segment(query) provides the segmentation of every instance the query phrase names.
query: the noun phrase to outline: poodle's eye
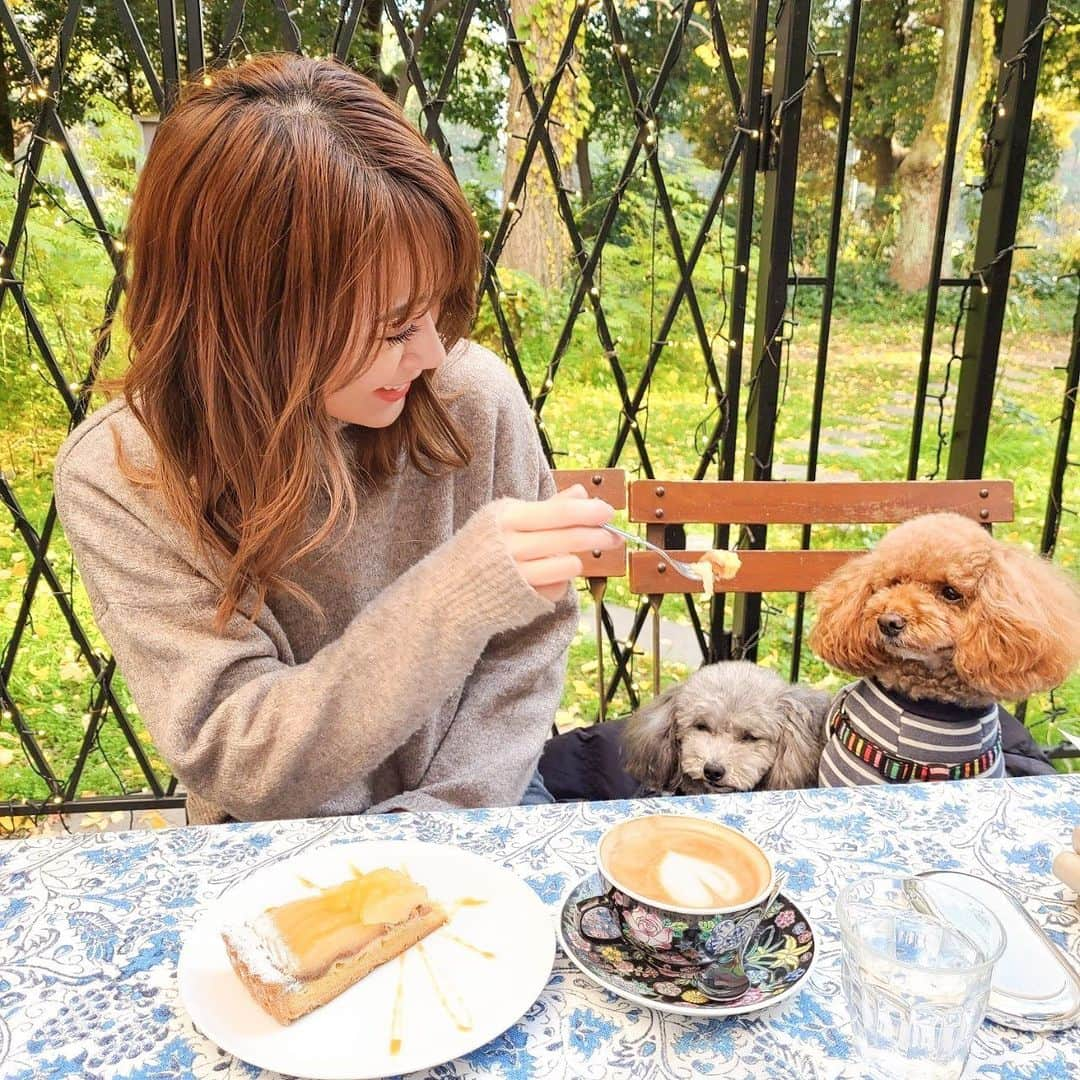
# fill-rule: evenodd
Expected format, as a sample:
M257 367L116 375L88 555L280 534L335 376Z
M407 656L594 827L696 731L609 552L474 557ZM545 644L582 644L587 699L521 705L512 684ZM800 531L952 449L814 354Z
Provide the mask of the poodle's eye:
M941 590L941 594L944 600L954 604L963 600L963 595L956 589L949 585L944 585Z
M761 741L759 737L753 734L748 732L744 732L741 737L741 741L752 742L756 742Z
M700 721L694 724L694 730L702 732L709 732L711 727L705 722Z

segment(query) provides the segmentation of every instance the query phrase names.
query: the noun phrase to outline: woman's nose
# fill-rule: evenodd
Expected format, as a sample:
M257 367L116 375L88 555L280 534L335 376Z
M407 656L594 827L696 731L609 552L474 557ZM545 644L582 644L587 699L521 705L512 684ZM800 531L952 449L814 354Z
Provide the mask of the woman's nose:
M440 366L446 358L446 351L436 325L433 315L429 312L423 315L419 324L419 329L408 344L406 355L407 359L417 366L417 370L434 369Z

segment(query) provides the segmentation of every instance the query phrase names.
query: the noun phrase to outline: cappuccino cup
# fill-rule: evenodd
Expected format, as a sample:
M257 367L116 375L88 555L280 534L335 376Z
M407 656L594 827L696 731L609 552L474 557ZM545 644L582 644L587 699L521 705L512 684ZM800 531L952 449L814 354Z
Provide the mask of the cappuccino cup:
M607 830L599 841L597 855L602 893L578 903L578 928L585 939L598 944L623 939L655 963L674 971L689 972L719 966L731 976L724 985L739 985L745 980L741 956L763 917L773 890L775 872L769 856L753 841L735 829L698 817L662 814L626 819Z

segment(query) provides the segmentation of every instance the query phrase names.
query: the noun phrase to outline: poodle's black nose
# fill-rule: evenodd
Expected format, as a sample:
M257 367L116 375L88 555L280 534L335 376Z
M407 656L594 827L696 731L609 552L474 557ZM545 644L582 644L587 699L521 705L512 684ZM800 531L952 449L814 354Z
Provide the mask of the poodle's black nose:
M894 638L900 635L906 624L904 617L896 613L891 612L879 616L877 621L880 631L887 637Z
M717 766L709 766L704 769L704 775L706 780L711 783L718 783L722 781L726 774L726 768L722 765Z

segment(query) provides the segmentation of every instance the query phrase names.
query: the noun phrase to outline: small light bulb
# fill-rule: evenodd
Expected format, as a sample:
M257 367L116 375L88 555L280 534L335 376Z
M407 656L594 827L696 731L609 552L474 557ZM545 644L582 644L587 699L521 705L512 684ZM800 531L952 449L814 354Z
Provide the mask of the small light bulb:
M115 251L119 253L125 250L125 244L120 240L114 238L112 245Z
M736 266L736 271L740 273L745 273L747 269L746 264L740 264Z
M732 205L736 202L736 197L732 194L728 194L725 198L726 205Z
M499 290L497 295L500 303L505 303L508 298L508 294L503 290Z
M203 85L208 87L212 85L213 81L212 77L208 74L205 74L202 80Z
M4 721L9 721L13 719L13 715L10 710L4 709L1 715Z
M645 140L646 145L651 146L655 146L657 141L655 134L649 134Z
M738 342L734 340L730 340L728 344L729 350L734 351L738 348Z
M999 117L1004 117L1007 111L1005 104L1000 104L997 109L997 113Z
M520 121L522 114L520 109L515 109L513 113L513 117L514 121Z
M755 140L759 140L759 133L756 129L750 133L751 139Z
M545 381L543 385L543 389L545 393L550 391L553 387L553 382L550 378Z
M249 52L245 52L244 57L245 61L250 61L252 58L252 54Z
M81 385L77 382L73 381L68 384L69 390L73 393L79 393L81 390Z
M61 805L64 801L62 796L56 794L50 801L55 805Z
M987 285L983 284L980 290L982 294L989 294L989 289Z
M486 230L482 232L482 239L486 240L490 240L492 235L490 231Z
M506 208L508 212L512 213L516 211L517 207L515 202L511 200L512 201L508 201Z
M619 54L623 56L627 56L629 51L628 47L625 43L618 45L618 50Z
M598 298L600 294L599 288L595 286L591 286L589 290L589 294L594 298Z

